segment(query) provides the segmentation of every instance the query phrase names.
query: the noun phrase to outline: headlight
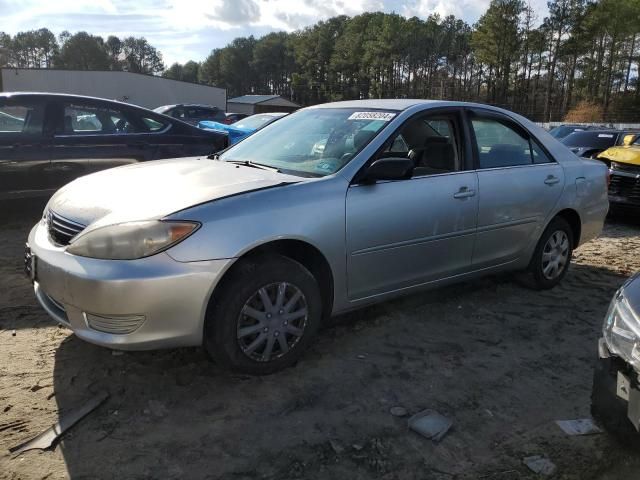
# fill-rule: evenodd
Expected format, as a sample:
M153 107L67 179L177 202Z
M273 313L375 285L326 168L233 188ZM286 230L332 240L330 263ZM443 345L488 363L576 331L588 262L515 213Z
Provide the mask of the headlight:
M640 370L640 319L630 306L622 291L618 291L614 297L609 307L605 320L603 328L604 338L611 353L619 356L636 368Z
M75 255L101 259L125 260L142 258L155 254L172 246L185 239L201 225L195 222L144 221L142 222L130 222L97 228L79 236L71 242L66 251Z

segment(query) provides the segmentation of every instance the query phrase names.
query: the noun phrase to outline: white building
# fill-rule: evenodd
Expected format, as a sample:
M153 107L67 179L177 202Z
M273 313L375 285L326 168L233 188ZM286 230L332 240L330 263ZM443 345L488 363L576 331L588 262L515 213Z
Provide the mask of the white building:
M300 108L300 105L277 95L246 95L238 97L232 98L227 101L227 111L230 112L251 115L258 113L277 112L292 112Z
M226 90L221 88L168 79L156 76L120 71L92 71L74 70L1 68L0 73L0 92L44 92L83 95L121 101L152 109L162 105L186 103L195 103L215 106L223 110L226 106Z

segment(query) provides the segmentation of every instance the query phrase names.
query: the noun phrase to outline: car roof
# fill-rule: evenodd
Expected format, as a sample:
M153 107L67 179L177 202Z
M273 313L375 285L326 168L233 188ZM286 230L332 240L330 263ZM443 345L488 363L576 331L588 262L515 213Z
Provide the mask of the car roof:
M149 110L147 108L132 104L112 99L71 94L45 92L0 92L0 98L36 97L55 98L67 99L88 100L100 102L105 102L119 104L123 106Z
M404 110L413 106L423 104L442 103L441 101L435 100L413 99L368 99L364 100L351 100L326 103L314 106L309 108L367 108L397 110ZM446 102L449 103L458 103L456 102Z
M609 134L618 134L623 132L621 130L613 129L601 128L603 129L592 129L572 132L568 135L588 135Z
M179 104L169 105L167 106L174 107L194 107L211 109L216 110L220 110L220 108L216 106L206 104L190 103L183 103Z
M498 112L512 116L517 115L515 112L490 105L470 102L429 99L368 99L364 100L352 100L326 103L312 106L306 108L358 108L381 109L400 111L408 109L415 106L448 107L460 107L479 108Z

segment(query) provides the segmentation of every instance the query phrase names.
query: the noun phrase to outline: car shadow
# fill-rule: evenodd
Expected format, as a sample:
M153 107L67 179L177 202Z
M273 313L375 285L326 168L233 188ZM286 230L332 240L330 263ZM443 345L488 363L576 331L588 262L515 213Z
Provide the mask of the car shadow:
M477 430L470 438L461 433L457 442L469 442L465 455L492 448L492 442L505 432L496 432L496 422L475 424L480 410L500 412L497 424L507 431L529 428L544 418L588 413L592 361L600 327L609 299L626 277L602 268L575 264L561 286L541 293L520 287L509 275L496 276L410 296L340 316L321 331L316 343L296 366L271 376L255 377L231 374L210 362L201 348L115 354L69 335L55 351L54 396L60 416L75 410L100 391L109 391L110 398L67 433L59 445L69 478L328 478L333 473L364 472L359 478L395 471L401 476L421 468L423 441L405 434L406 427L388 414L389 407L400 403L413 413L428 406L455 417L458 423ZM456 472L453 452L436 457L437 468ZM495 457L508 466L511 458ZM530 391L538 392L532 401Z

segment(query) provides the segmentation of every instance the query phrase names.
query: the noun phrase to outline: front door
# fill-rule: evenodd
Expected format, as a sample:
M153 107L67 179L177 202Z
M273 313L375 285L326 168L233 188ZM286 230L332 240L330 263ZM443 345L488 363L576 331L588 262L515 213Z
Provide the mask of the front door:
M470 270L476 224L478 199L477 173L467 169L469 151L462 135L461 113L456 110L445 110L435 113L414 117L406 122L374 158L408 156L414 160L415 168L412 178L398 181L381 181L371 184L354 184L348 189L346 201L346 226L348 289L349 298L355 300L401 289L461 274Z

